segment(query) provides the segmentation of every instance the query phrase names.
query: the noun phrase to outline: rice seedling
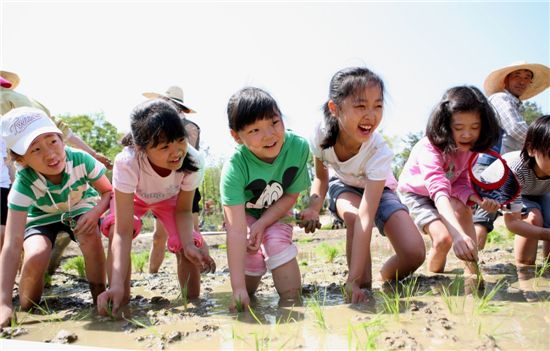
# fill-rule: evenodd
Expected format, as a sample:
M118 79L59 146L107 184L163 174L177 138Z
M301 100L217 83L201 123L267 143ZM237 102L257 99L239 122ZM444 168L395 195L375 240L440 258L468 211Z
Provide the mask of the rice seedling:
M305 244L309 243L313 241L313 238L307 237L303 238L300 238L297 242L300 244Z
M227 245L224 243L220 244L219 244L217 248L221 250L225 250L227 249Z
M353 344L355 338L355 350L375 350L379 349L377 343L377 339L381 334L384 328L383 327L384 324L382 320L379 316L375 316L372 320L360 323L354 326L348 323L348 331L347 335L348 343L348 350L352 350ZM364 337L357 332L364 331L365 335Z
M131 261L133 269L135 272L142 273L144 272L144 268L149 259L149 252L145 251L141 251L143 252L135 253L131 253Z
M386 292L382 290L376 292L376 295L379 296L383 303L382 305L384 313L388 313L393 315L398 319L401 308L400 295L398 289L392 287L392 291Z
M264 336L260 337L257 332L253 333L255 344L255 349L256 351L269 350L270 348L270 344L271 340L269 336Z
M241 299L240 300L240 296L235 302L235 308L238 314L244 312L244 306Z
M254 311L250 305L248 307L249 312L254 319L259 325L263 325L263 324L254 312Z
M139 328L142 328L153 334L158 338L162 337L161 333L154 327L150 320L148 321L149 323L148 325L141 321L136 318L128 319L124 317L124 315L121 317L126 321L135 326Z
M550 258L546 258L543 262L543 264L539 266L540 265L535 265L535 277L538 278L542 278L545 273L550 269Z
M332 263L340 251L337 246L333 246L326 243L322 243L315 249L317 253L323 256L328 263Z
M180 296L182 301L182 305L183 305L185 311L187 311L187 307L189 302L188 295L188 286L189 278L191 277L188 277L185 284L182 286L180 286Z
M499 290L503 287L506 282L504 279L498 281L488 293L486 291L483 295L479 296L474 295L475 299L475 312L480 313L484 313L493 312L499 309L495 305L489 304Z
M319 291L316 291L311 298L307 300L307 307L310 308L314 315L315 319L315 324L322 329L328 329L324 315L323 309L325 301L323 297L323 304L321 305L319 301ZM326 288L325 292L324 296L326 296Z
M83 256L77 256L68 260L62 267L64 271L71 271L73 270L77 272L79 278L85 278L85 264Z
M411 276L399 282L402 286L402 289L401 289L403 297L405 300L405 309L407 310L409 309L412 302L412 297L417 293L419 288L418 283L418 277L416 276Z
M464 278L457 275L453 280L448 286L441 286L441 295L440 295L448 309L451 314L464 313L466 297L459 294L464 290Z

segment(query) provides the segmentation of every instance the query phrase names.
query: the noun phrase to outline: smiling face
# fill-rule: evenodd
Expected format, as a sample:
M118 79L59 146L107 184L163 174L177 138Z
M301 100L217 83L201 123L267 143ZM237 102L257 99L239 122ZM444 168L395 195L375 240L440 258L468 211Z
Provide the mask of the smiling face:
M378 84L368 84L359 94L351 95L343 100L339 107L331 100L328 105L332 115L338 118L339 126L339 140L346 140L346 144L354 144L358 146L369 140L369 139L380 124L383 112L383 100L381 88Z
M49 180L56 184L60 180L59 177L65 169L66 161L66 155L63 141L59 134L55 133L47 133L37 136L29 147L24 155L16 160L23 165L31 168L37 172L42 174Z
M520 97L532 83L533 78L533 74L530 70L521 69L512 72L506 76L505 81L505 88L512 94L517 97Z
M479 137L481 126L480 114L476 111L474 112L456 112L452 114L451 127L453 139L459 151L469 151L474 145Z
M161 176L166 176L172 172L180 169L187 153L187 142L185 138L181 138L172 142L161 142L155 146L149 146L144 150L154 170Z
M231 134L237 143L245 145L253 154L261 160L268 163L272 163L279 154L284 143L285 129L283 121L280 115L275 114L272 118L260 119L246 126L237 132L231 129Z

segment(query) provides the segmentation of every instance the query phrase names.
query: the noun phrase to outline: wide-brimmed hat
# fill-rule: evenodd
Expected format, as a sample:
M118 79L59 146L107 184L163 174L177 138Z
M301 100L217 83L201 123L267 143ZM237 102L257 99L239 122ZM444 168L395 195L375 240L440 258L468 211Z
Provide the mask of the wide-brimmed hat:
M183 89L178 86L170 86L164 94L160 93L150 92L146 92L142 94L144 96L149 99L152 99L162 97L167 98L182 106L184 108L184 112L189 113L194 113L197 112L188 107L184 104L183 95Z
M0 76L5 79L9 81L11 84L10 90L11 89L15 89L18 85L20 81L20 80L19 76L15 73L7 71L1 70L0 71Z
M48 133L52 133L63 134L51 119L41 110L29 107L20 107L11 110L3 116L0 121L0 135L4 140L7 148L20 155L24 155L31 144L40 135Z
M550 86L550 68L542 64L527 63L523 61L521 62L517 62L503 68L495 70L488 75L484 83L484 89L487 96L489 96L493 94L505 90L505 79L507 75L517 70L525 69L531 71L533 74L533 79L531 84L519 98L521 100L526 100L538 94L546 89Z

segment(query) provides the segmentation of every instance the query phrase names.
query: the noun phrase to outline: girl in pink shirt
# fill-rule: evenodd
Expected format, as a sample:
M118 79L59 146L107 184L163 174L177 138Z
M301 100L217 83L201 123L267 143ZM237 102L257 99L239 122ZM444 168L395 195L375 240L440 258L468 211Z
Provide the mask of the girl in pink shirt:
M498 209L498 203L493 200L479 198L471 189L468 174L468 161L472 153L486 150L496 143L498 136L498 123L491 107L484 95L477 88L470 86L460 86L449 89L444 95L431 114L426 130L426 136L414 146L401 174L398 187L403 203L407 205L416 224L422 232L427 233L432 241L432 249L428 256L428 269L432 272L443 272L448 252L452 245L457 258L469 262L477 261L477 251L471 207L475 202L491 213ZM465 265L470 274L475 273L474 265Z
M158 98L138 105L131 114L131 132L122 142L126 147L116 156L113 173L114 203L111 204L111 213L102 223L102 230L110 239L108 262L109 289L98 297L98 311L103 314L107 313L107 305L112 301L112 313L116 314L119 308L128 302L130 295L130 281L131 267L130 256L132 237L139 233L139 218L149 210L162 222L168 233L168 249L176 254L178 279L181 288L186 290L189 298L197 298L200 291L200 272L215 271L215 265L200 234L193 230L192 205L195 190L202 181L204 162L200 155L187 141L187 135L176 110L167 102Z

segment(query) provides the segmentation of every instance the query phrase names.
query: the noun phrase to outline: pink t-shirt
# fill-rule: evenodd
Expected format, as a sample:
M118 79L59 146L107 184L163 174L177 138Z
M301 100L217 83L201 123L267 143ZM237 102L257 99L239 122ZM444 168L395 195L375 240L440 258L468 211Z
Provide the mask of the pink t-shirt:
M468 170L468 162L472 154L471 150L466 152L461 151L445 156L442 152L429 142L428 138L424 137L414 146L400 176L397 189L401 192L409 192L424 196L429 196L435 203L439 196L455 197L465 204L468 204L468 199L473 193L470 184Z
M133 193L146 203L156 203L168 199L177 195L181 190L186 191L191 191L197 188L203 179L204 173L204 161L198 151L189 146L187 151L192 157L196 165L200 169L196 172L180 172L172 171L167 177L161 177L152 167L145 153L137 151L132 147L126 147L116 156L113 171L113 187L117 190L124 193Z

